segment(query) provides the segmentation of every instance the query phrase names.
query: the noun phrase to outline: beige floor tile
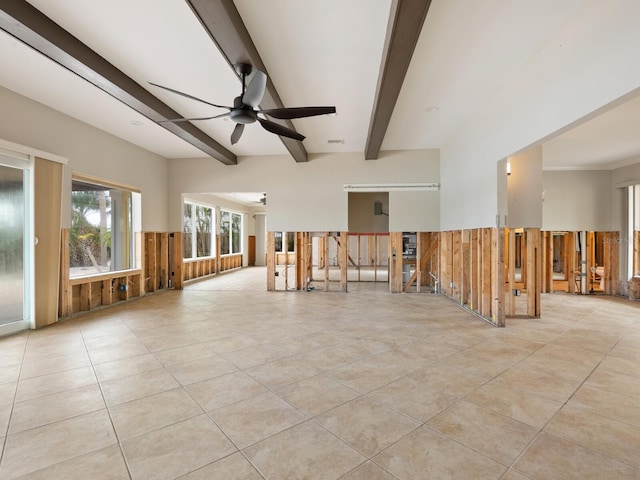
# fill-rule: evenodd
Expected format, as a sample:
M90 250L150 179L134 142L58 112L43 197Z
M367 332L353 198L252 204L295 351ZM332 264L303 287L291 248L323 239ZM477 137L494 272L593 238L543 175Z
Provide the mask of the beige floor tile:
M612 392L587 385L583 385L569 401L569 405L588 409L599 415L632 425L636 427L640 427L640 399Z
M639 361L637 361L615 356L607 355L598 367L599 370L604 370L633 376L640 377Z
M11 383L0 384L0 405L13 404L16 394L17 382L9 382Z
M331 346L329 347L320 347L303 354L293 357L294 358L301 360L310 365L319 368L323 371L336 369L356 361L361 357L350 352L341 350L341 349Z
M327 373L328 376L342 383L348 387L361 393L366 393L389 383L400 378L407 373L396 365L385 365L374 360L372 356L369 358L352 363Z
M401 440L375 457L374 462L402 480L438 480L442 479L455 480L482 479L486 480L499 479L507 468L493 460L478 453L441 434L423 426L405 437Z
M496 381L487 384L472 392L465 400L534 427L542 428L556 413L564 405L560 402L537 396L530 392L512 389L502 383Z
M309 416L312 417L331 409L357 397L359 393L324 375L320 375L289 385L284 386L275 390L276 394Z
M336 480L366 460L367 459L313 421L307 421L260 442L248 448L244 452L251 461L259 470L267 480L297 479L310 478L317 480Z
M90 366L91 362L88 354L85 349L48 356L44 362L42 358L26 359L23 363L20 375L20 379L26 379L38 376L60 372L77 368Z
M246 335L234 335L205 342L204 345L216 352L220 354L240 350L258 345L265 342L259 335L248 334Z
M582 382L594 371L592 366L554 358L534 357L533 356L523 360L514 367L514 371L521 369L527 369L531 368L544 373L578 382Z
M161 368L162 366L151 353L100 364L94 367L97 377L100 382L104 382Z
M149 353L149 350L141 343L136 341L125 345L104 347L89 351L89 354L91 361L94 365L137 356Z
M102 389L105 400L108 406L111 406L169 390L173 389L179 386L175 379L164 369L153 370L111 380L102 383Z
M21 364L15 365L6 365L0 367L0 384L15 382L19 379L21 370Z
M246 348L244 349L221 353L221 355L231 363L239 368L244 369L268 363L285 357L290 355L273 345L269 344L261 344L255 346Z
M576 380L571 380L553 375L540 370L534 366L520 367L522 368L515 367L500 375L496 380L508 388L515 390L523 390L548 399L560 402L565 402L575 391L580 385L582 381Z
M446 393L459 397L465 396L487 382L487 378L471 373L460 370L450 365L446 359L418 371L411 372L407 376L411 381L422 383L430 388L430 391Z
M555 359L570 362L578 363L595 368L604 357L604 353L594 351L577 347L562 346L553 344L548 344L533 354L530 358L534 359L539 358L551 360Z
M4 437L6 435L13 407L13 404L9 403L4 405L0 405L0 436Z
M214 351L201 344L195 344L157 352L153 354L165 367L213 356L216 355Z
M335 434L361 453L368 457L372 457L418 427L420 423L368 398L358 398L316 417L316 421Z
M173 425L138 436L122 442L122 446L130 469L133 480L154 480L173 479L196 470L236 451L234 447L219 429L205 414Z
M523 473L536 480L585 480L614 479L618 480L638 478L638 470L634 468L585 448L566 441L554 436L542 433L514 465L515 470Z
M120 441L200 415L204 412L190 396L181 388L171 390L113 406L109 410Z
M92 367L88 366L40 376L22 380L18 384L16 396L16 401L23 401L42 396L65 391L80 387L98 383Z
M263 478L243 455L238 452L208 465L180 478L180 480L214 480L218 479L223 480L263 480Z
M608 353L609 355L627 359L635 361L640 361L640 348L633 348L622 346L617 345Z
M531 477L526 476L520 473L513 469L511 469L499 480L531 480Z
M349 473L343 477L341 477L341 480L397 480L397 477L393 476L371 461L368 461Z
M549 433L634 466L640 468L640 428L623 423L601 416L582 408L566 405L544 430Z
M15 403L8 432L12 434L98 410L105 409L105 404L98 384L94 384L62 392L38 397Z
M270 389L275 389L282 386L297 382L310 377L320 374L323 370L317 367L311 366L299 359L290 357L247 369L244 371L249 375L256 380Z
M586 385L594 387L624 395L640 398L640 379L636 376L634 376L598 369L589 377L585 383Z
M53 465L94 450L100 449L116 443L116 437L108 415L105 409L11 435L7 436L3 461L0 470L0 478L9 479Z
M215 409L267 392L266 388L244 373L242 372L235 372L185 386L185 388L206 412Z
M305 415L271 392L263 394L208 412L214 420L239 449L243 449L248 446L302 422L308 419Z
M219 356L215 355L199 359L167 366L167 370L183 385L188 385L219 376L237 371L237 368Z
M431 427L476 451L485 455L507 466L511 464L538 433L539 429L522 423L462 400L426 424Z
M116 444L56 464L26 475L19 477L19 480L51 480L55 479L74 480L100 479L109 480L129 480L130 478L122 453L119 446Z
M459 400L459 397L447 391L443 391L439 388L422 381L418 381L411 377L404 377L371 392L366 396L386 405L395 410L411 417L421 422L425 422L444 410L454 403Z
M172 334L153 336L149 338L146 338L140 342L151 352L156 352L178 348L199 343L196 339L190 335L185 333Z

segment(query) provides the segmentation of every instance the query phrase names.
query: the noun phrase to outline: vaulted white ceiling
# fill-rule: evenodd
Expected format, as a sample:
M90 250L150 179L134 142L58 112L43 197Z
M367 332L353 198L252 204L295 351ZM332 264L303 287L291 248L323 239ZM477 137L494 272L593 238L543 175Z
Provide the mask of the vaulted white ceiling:
M589 0L542 0L534 2L506 0L432 0L427 16L382 143L382 150L440 148L481 111L489 109L508 88L511 80L526 73L533 59L570 30L576 18L597 23L601 18L589 18ZM292 120L296 130L307 137L302 144L308 153L364 152L379 78L392 0L268 0L235 0L234 4L285 106L336 105L338 115ZM217 104L230 105L242 89L237 76L185 0L111 0L107 2L80 0L32 0L28 2L182 116L186 117L216 115L221 110L154 87L147 82L162 84ZM204 152L4 32L0 30L0 85L168 158L200 157ZM640 154L640 99L633 98L544 143L545 168L613 168ZM200 130L237 156L287 154L287 149L278 138L256 124L248 125L240 142L232 146L229 139L235 123L220 119L195 123Z

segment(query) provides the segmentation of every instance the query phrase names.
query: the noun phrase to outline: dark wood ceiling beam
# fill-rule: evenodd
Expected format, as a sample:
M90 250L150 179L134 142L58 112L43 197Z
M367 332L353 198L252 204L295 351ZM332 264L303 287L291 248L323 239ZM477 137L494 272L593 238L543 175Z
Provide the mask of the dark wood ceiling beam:
M365 160L377 159L396 103L431 3L431 0L392 0L391 9L376 92L365 149Z
M37 51L86 80L148 118L155 122L169 118L177 118L182 116L149 92L72 35L24 0L3 0L0 6L0 28ZM185 122L180 124L164 123L160 125L207 154L227 165L237 164L237 156L192 124Z
M186 0L192 10L232 68L238 63L246 63L263 72L267 75L267 85L264 97L259 106L263 109L284 108L284 104L279 96L253 41L232 0ZM284 137L279 137L296 162L307 162L308 158L306 150L301 142ZM290 120L270 119L292 130L296 130Z

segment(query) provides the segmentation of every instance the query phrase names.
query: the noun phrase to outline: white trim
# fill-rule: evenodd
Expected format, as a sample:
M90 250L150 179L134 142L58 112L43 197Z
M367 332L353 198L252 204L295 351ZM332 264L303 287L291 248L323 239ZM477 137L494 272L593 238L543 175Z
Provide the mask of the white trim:
M0 139L0 152L5 152L5 154L19 158L23 158L26 156L37 157L52 161L66 165L68 163L68 159L64 157L15 143Z
M438 183L403 183L399 184L344 184L344 191L349 192L377 192L381 191L385 192L396 191L435 191L439 190L440 184Z

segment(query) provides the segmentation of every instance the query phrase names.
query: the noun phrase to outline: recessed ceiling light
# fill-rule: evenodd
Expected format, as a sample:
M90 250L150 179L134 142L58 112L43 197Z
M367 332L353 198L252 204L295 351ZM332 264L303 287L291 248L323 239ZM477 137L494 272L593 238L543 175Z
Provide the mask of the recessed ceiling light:
M327 142L329 144L344 144L345 142L345 140L343 139L328 139Z
M436 106L432 106L432 107L425 108L425 110L424 111L428 113L438 112L440 109L440 108Z
M141 126L145 124L142 121L138 120L132 120L130 123L131 125L136 126Z

